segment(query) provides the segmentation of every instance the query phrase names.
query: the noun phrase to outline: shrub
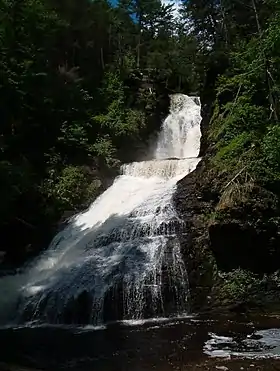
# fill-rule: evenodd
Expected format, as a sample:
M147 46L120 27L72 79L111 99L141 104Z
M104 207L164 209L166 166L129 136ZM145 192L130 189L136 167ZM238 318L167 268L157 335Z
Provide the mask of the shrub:
M60 213L61 212L67 210L77 211L86 206L95 199L99 192L101 184L100 180L94 178L87 168L79 166L68 166L62 170L60 174L56 177L52 176L45 182L45 191L50 198L54 200L54 204Z

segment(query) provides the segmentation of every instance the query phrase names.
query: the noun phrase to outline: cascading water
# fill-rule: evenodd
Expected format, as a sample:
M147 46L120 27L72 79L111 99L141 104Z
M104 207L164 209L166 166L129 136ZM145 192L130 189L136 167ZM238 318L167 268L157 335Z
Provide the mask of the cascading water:
M171 96L171 112L163 124L155 153L155 160L122 165L122 175L117 178L112 186L93 203L88 210L74 217L69 225L55 237L47 251L22 273L15 276L6 277L0 281L0 298L6 298L6 304L11 305L16 302L16 309L14 318L15 322L34 321L49 323L89 323L96 324L119 319L140 319L186 312L188 308L188 279L186 269L180 251L178 236L184 224L177 214L172 201L177 181L195 169L199 161L200 131L201 116L199 99L180 94ZM5 314L14 312L6 306L0 304Z
M155 154L157 159L177 158L177 159L197 157L199 155L200 147L200 136L201 138L200 125L201 120L200 111L200 99L197 97L188 97L185 95L178 94L171 96L171 107L169 116L166 119L163 124ZM188 169L184 172L186 173Z

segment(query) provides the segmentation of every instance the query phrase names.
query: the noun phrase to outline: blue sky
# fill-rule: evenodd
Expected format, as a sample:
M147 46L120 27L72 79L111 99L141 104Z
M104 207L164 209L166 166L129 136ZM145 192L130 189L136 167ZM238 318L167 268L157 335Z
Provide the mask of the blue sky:
M165 4L173 4L171 3L179 4L180 0L163 0L161 1ZM119 0L111 0L112 4L116 4L118 1Z

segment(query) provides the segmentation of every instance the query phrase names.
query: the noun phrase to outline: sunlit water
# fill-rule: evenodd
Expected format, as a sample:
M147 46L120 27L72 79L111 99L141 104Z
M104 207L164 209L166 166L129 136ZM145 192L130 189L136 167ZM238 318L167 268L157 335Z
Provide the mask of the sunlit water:
M0 280L0 319L4 322L18 323L36 321L43 323L56 324L70 323L99 325L114 320L140 320L145 318L164 317L187 313L189 309L188 297L189 293L187 271L181 254L178 236L182 233L186 233L183 222L178 215L173 204L173 196L176 189L177 181L195 169L199 161L201 109L199 99L179 94L171 96L170 114L163 123L153 160L122 165L121 174L109 188L86 211L75 216L67 227L56 236L47 250L21 274Z
M269 371L280 369L280 319L271 317L247 317L232 318L221 316L214 318L191 316L188 310L188 276L181 255L177 234L188 232L177 214L172 201L177 181L196 168L199 161L200 121L200 103L198 98L192 98L182 95L176 95L172 97L170 114L163 124L157 145L154 160L127 164L122 167L122 174L107 191L92 204L88 210L74 217L68 227L54 238L48 250L18 275L1 278L0 283L0 345L0 370L36 370L111 371L236 370L258 370Z

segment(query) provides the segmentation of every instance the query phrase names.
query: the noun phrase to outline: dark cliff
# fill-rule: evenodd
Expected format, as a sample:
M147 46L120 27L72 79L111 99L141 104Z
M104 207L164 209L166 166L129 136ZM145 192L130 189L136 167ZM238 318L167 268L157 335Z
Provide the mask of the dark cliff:
M278 198L271 192L248 178L237 188L233 173L230 181L225 183L223 176L213 167L211 141L208 136L213 109L208 101L202 107L203 120L201 126L202 131L201 152L202 159L196 170L180 181L174 198L175 204L179 214L185 222L185 229L181 236L181 248L188 271L189 277L192 310L196 312L208 310L229 310L245 312L249 310L265 310L278 309L280 305L280 280L278 272L280 268L280 248L279 205Z

